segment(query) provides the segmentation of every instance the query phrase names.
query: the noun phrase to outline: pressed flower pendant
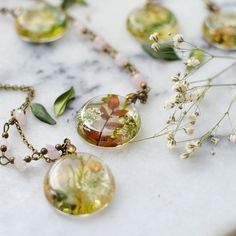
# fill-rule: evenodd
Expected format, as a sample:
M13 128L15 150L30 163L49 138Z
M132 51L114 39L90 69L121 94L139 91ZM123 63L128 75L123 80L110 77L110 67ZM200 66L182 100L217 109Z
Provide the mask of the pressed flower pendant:
M141 120L139 115L133 103L128 103L124 97L112 94L96 97L87 102L83 107L79 110L77 120L77 130L80 136L85 140L91 144L98 146L105 147L114 147L121 146L129 142L136 137L140 128L141 124Z
M33 8L22 10L19 15L16 16L15 22L16 26L16 30L18 34L23 40L34 43L46 43L54 41L62 37L67 29L68 21L66 14L60 9L44 3L36 4Z
M143 42L150 42L149 38L150 34L157 32L161 41L165 41L169 38L169 34L176 34L179 28L177 20L174 14L168 9L157 3L148 3L144 6L136 9L129 14L127 21L127 27L129 31L134 37Z
M221 10L215 12L211 12L206 18L203 24L203 34L207 41L211 44L221 49L234 50L236 49L236 15L235 8L231 7L230 8L220 9Z
M99 211L100 211L110 204L113 198L115 191L115 184L113 176L110 170L103 162L93 155L85 153L77 153L69 154L63 156L53 164L46 176L44 186L44 191L47 199L52 206L58 210L64 213L81 216L90 215Z

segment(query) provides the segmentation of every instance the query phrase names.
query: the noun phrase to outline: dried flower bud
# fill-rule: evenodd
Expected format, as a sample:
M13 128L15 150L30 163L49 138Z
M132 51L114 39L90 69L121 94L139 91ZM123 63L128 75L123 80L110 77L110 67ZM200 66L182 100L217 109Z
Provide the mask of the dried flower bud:
M156 42L152 44L151 47L154 51L159 51L160 47L160 44L157 42Z
M158 42L159 40L159 34L158 33L154 33L150 35L149 40L151 41Z

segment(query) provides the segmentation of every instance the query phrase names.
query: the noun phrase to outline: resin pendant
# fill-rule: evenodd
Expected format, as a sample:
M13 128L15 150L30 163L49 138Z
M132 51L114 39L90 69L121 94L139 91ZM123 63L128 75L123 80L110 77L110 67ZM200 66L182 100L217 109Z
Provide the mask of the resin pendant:
M67 18L65 13L61 10L48 4L42 3L43 4L38 4L33 8L28 9L21 11L23 12L16 17L16 30L18 34L23 40L34 43L46 43L54 41L62 37L67 29Z
M96 97L87 102L80 110L78 113L77 124L77 129L80 136L85 140L91 144L98 146L107 147L115 147L123 145L127 143L136 137L140 128L141 124L140 117L136 109L134 104L128 104L125 98L117 95L111 94L102 96Z
M235 50L236 48L236 13L235 8L231 7L232 8L223 9L219 11L211 13L210 14L205 20L203 24L203 34L207 41L211 44L217 47L222 49Z
M75 154L69 154L64 156L53 164L46 176L44 186L44 190L46 198L53 207L62 212L73 215L89 215L102 210L112 201L115 190L115 184L113 176L109 168L101 161L96 157L90 154L84 153L79 153Z
M174 14L169 10L161 5L157 3L147 3L144 7L138 8L131 12L127 20L127 27L131 34L136 38L141 41L150 43L149 36L153 33L157 32L161 41L165 41L169 38L169 34L176 34L179 28L177 20Z

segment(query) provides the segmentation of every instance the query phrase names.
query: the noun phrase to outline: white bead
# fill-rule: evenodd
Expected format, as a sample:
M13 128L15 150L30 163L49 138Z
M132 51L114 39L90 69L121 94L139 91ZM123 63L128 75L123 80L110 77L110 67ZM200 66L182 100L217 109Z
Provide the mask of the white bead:
M2 138L0 140L0 146L4 146L3 145L7 147L7 151L11 150L10 149L10 146L7 140L8 139Z
M85 30L85 26L80 22L76 21L74 24L76 29L77 28L80 32L83 32Z
M128 64L128 59L122 54L118 53L115 57L115 59L114 59L116 64L120 67L123 67Z
M140 88L141 83L144 82L145 83L146 82L143 77L140 73L138 73L133 76L134 82L136 87Z
M99 36L96 36L93 42L94 46L97 50L103 51L106 47L106 43L104 39Z
M13 115L14 115L15 118L18 122L20 126L25 126L27 119L25 112L21 109L16 109L18 110L15 110Z
M46 149L48 150L47 157L51 159L52 160L56 160L60 158L60 156L61 156L59 151L52 145L48 145L50 144L46 145Z
M22 172L26 170L27 169L27 165L25 161L20 157L16 157L14 161L14 163L17 169Z

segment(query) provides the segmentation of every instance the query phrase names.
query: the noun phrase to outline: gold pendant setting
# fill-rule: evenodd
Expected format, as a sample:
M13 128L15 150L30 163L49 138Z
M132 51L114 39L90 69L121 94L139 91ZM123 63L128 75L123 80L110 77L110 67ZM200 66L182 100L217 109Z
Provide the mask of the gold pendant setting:
M231 8L222 9L218 11L210 13L206 18L203 24L202 31L203 29L203 34L205 38L208 42L214 46L222 49L231 50L235 50L236 48L236 17L235 8L231 7Z
M59 211L67 214L81 216L90 215L102 210L110 204L113 198L115 191L115 183L114 178L110 170L103 162L93 155L86 153L76 153L72 154L66 154L53 164L46 176L44 184L44 189L45 195L50 204Z
M16 31L19 36L25 41L35 43L47 43L52 42L62 37L67 29L68 21L66 14L60 9L45 3L37 4L32 8L23 10L20 14L16 16L15 24L16 26Z
M103 147L116 147L121 146L129 142L134 139L137 135L140 129L141 125L141 120L139 115L134 104L127 102L126 98L118 95L112 94L107 94L107 95L95 97L89 101L79 110L77 120L77 130L80 136L86 141L93 145Z
M158 33L161 41L166 41L169 37L170 33L174 35L178 32L179 28L177 20L174 14L168 9L157 3L149 3L144 6L136 9L131 12L128 17L127 22L127 27L129 31L134 37L143 42L150 43L149 36L153 33Z

